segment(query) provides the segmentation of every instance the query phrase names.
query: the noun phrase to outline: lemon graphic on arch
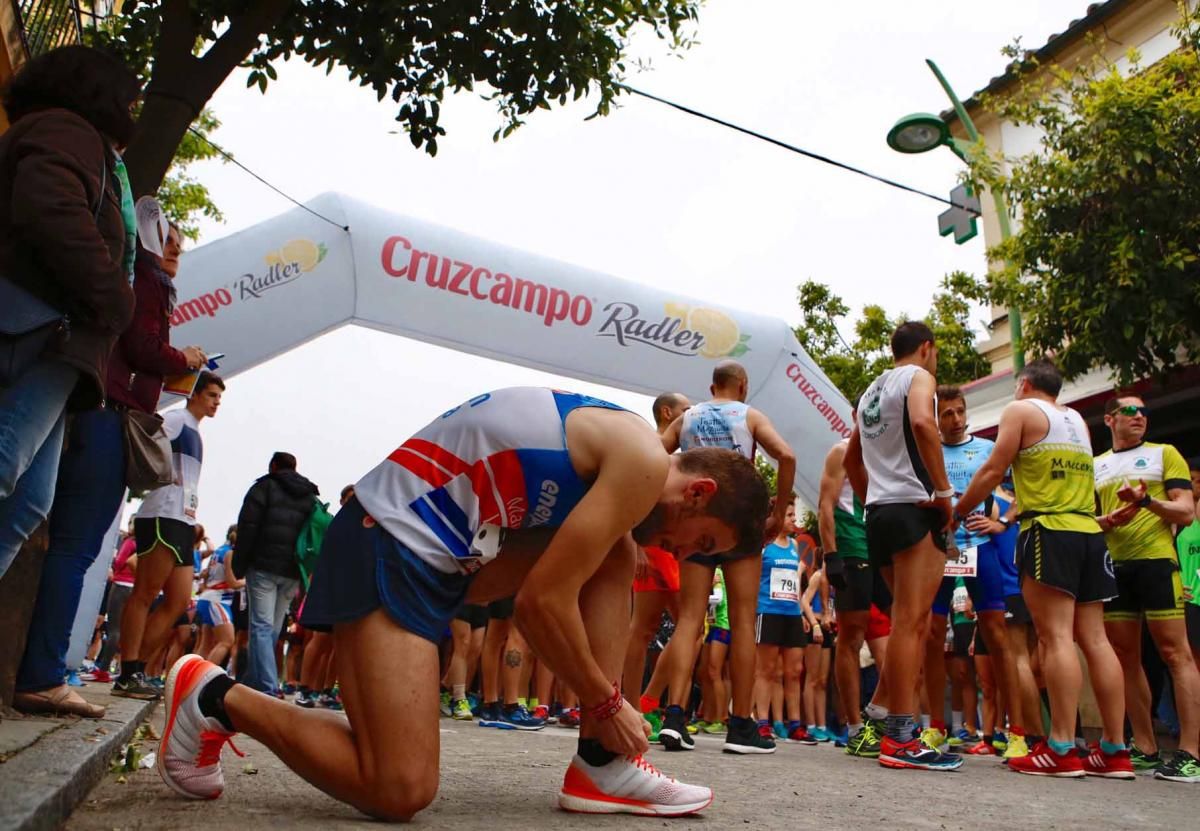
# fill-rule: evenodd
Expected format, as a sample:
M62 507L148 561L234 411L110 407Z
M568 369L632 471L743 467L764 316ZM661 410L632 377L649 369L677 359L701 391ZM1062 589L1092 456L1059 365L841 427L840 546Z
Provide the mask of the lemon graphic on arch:
M708 308L692 308L688 314L687 323L688 327L704 336L704 342L699 351L700 356L710 358L726 357L737 348L742 341L738 325L734 319L720 310Z
M296 263L302 271L307 272L313 269L323 259L324 253L321 246L308 239L295 239L284 244L279 252L284 263Z

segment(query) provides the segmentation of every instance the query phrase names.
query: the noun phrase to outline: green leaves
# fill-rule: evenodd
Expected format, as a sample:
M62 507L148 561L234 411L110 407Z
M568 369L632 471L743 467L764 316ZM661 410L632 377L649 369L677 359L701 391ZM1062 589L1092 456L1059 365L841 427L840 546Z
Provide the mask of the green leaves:
M870 304L864 307L854 326L855 340L850 344L840 335L839 324L849 313L849 306L826 285L810 280L798 286L798 299L802 316L801 324L794 331L800 343L831 380L849 399L854 400L875 377L891 366L890 338L895 328L904 318L891 318L881 306ZM960 384L990 373L990 363L974 349L975 336L969 325L970 302L979 300L984 289L970 275L956 271L943 279L942 290L933 297L931 310L925 319L937 338L939 357L938 379L940 383Z
M1022 226L1014 237L988 251L993 268L980 288L988 302L1022 309L1026 355L1053 354L1069 377L1103 366L1111 367L1121 385L1200 359L1200 304L1195 287L1200 279L1200 72L1200 12L1187 12L1174 31L1182 47L1148 68L1135 64L1126 75L1098 60L1071 72L1053 67L1048 79L1030 76L1021 79L1013 96L986 100L984 106L1009 122L1035 125L1043 135L1041 153L1007 160L1011 171L1006 176L998 158L972 162L971 178L1002 191Z

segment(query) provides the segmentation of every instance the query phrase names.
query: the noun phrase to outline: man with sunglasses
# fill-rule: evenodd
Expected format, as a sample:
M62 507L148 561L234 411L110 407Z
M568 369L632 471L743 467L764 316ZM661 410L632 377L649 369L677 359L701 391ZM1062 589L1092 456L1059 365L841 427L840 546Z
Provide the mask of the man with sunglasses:
M1196 759L1200 737L1200 677L1187 640L1182 583L1174 537L1175 528L1190 525L1195 508L1187 462L1173 446L1144 441L1148 420L1143 400L1135 396L1117 396L1106 402L1104 421L1112 436L1112 449L1094 459L1098 515L1114 564L1119 596L1105 603L1104 627L1120 661L1124 677L1126 708L1135 741L1130 754L1135 769L1170 781L1200 783L1200 763ZM1143 618L1157 648L1172 677L1181 725L1179 748L1171 762L1160 759L1153 728L1150 689L1141 661Z

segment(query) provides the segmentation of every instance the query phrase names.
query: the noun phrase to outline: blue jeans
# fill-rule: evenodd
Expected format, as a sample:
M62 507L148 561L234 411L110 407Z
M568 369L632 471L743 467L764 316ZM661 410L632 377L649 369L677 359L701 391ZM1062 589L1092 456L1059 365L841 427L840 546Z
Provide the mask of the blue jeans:
M125 465L122 414L110 409L99 409L78 414L72 419L68 442L60 466L49 529L49 543L28 636L25 653L16 678L16 691L40 691L61 685L66 670L65 659L86 573L100 553L101 544L118 511L125 491Z
M61 361L39 361L11 386L0 392L0 578L4 575L24 543L47 515L52 504L63 440L66 402L78 379L79 371Z
M246 581L249 621L249 659L247 677L242 681L249 687L270 694L274 693L279 685L275 659L275 645L289 606L299 589L300 581L264 572L251 568L247 574Z

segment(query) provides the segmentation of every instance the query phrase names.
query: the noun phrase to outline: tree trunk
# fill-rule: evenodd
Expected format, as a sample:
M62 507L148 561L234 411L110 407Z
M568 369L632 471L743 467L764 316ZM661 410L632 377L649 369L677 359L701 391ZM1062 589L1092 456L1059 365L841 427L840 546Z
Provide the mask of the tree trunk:
M155 50L154 68L134 137L125 154L125 160L135 198L156 193L172 162L177 148L192 122L232 71L244 61L258 44L261 36L270 32L281 19L293 0L262 0L248 5L248 10L230 19L228 29L198 58L192 52L196 37L186 0L169 0L163 3L161 34Z

